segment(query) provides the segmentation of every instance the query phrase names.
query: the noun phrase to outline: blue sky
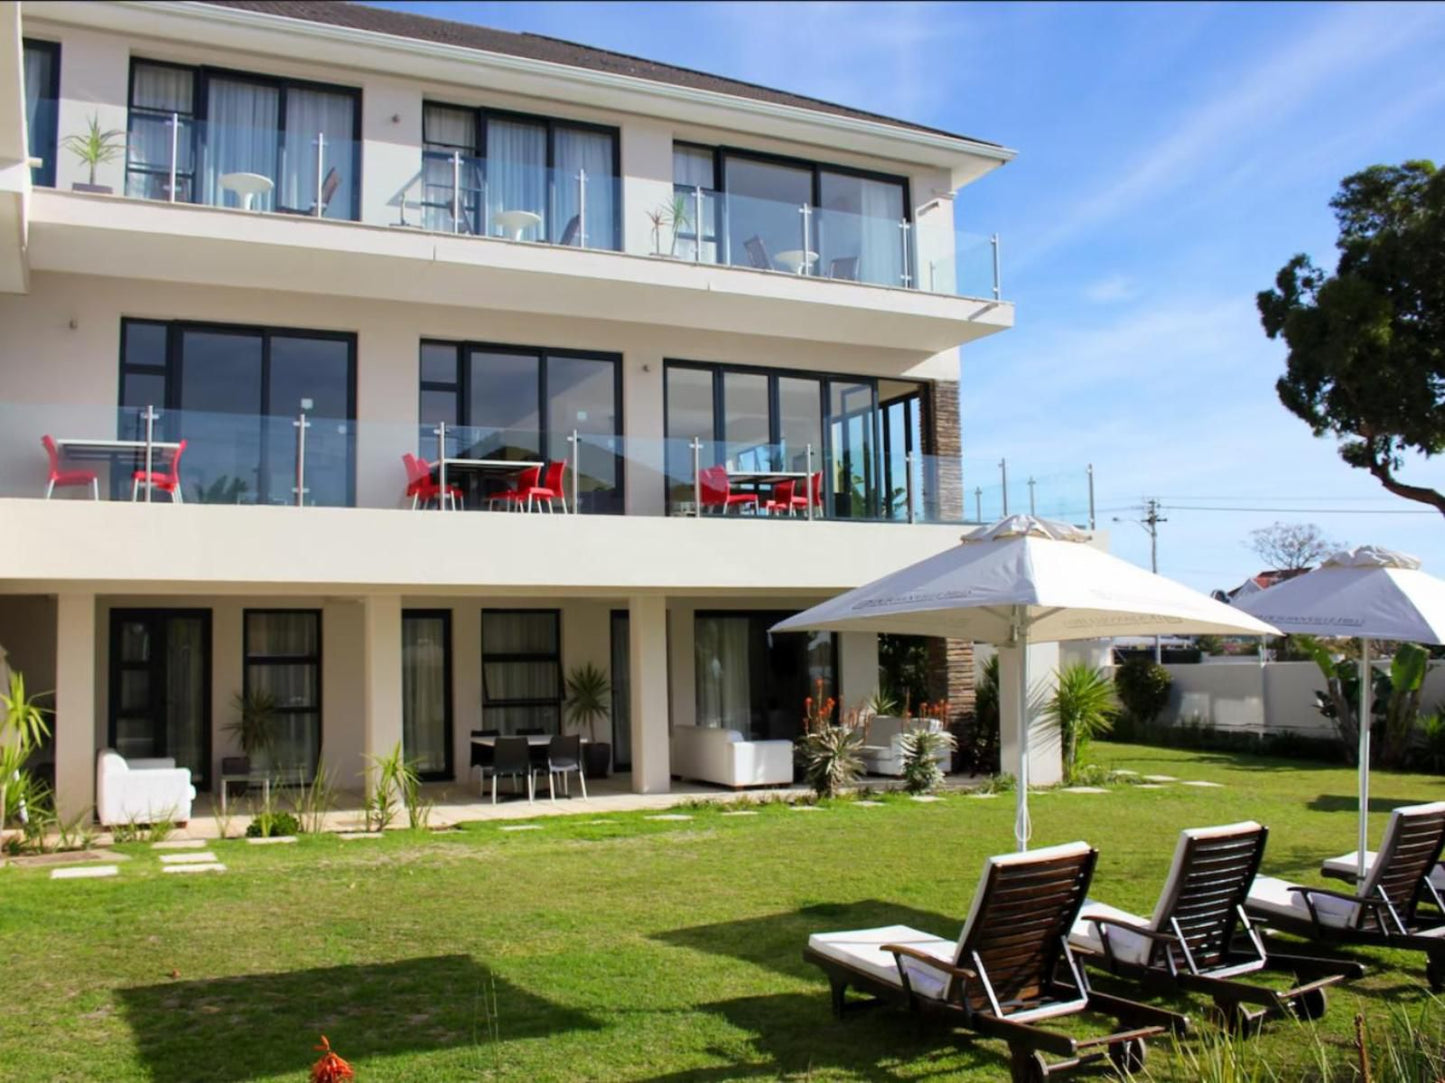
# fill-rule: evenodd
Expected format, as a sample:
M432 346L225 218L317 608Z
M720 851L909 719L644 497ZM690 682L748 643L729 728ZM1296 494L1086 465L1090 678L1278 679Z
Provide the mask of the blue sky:
M1015 506L1024 494L1015 479L1095 467L1101 524L1113 528L1113 551L1147 565L1149 540L1136 525L1109 522L1149 495L1163 499L1169 522L1160 528L1160 571L1200 588L1233 585L1257 568L1245 543L1249 530L1275 521L1316 522L1335 540L1403 548L1445 575L1445 520L1424 507L1392 498L1279 405L1273 390L1284 352L1261 333L1252 298L1294 252L1306 251L1332 266L1334 225L1327 203L1344 175L1374 162L1445 157L1445 5L1044 4L468 3L383 4L502 28L539 32L821 97L1010 145L1019 158L961 192L955 208L960 229L1002 235L1004 294L1017 304L1017 327L964 350L963 437L969 466L1008 459ZM1410 463L1406 478L1445 486L1445 462Z

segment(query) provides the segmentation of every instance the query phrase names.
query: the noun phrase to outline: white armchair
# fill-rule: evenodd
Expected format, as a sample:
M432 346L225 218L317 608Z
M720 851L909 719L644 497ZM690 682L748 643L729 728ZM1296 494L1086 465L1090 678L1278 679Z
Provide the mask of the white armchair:
M869 722L867 743L859 752L868 774L896 777L903 776L903 755L902 738L911 729L925 725L932 729L940 728L938 722L885 716L874 716ZM950 770L952 751L944 747L936 753L935 758L944 774Z
M192 803L196 795L189 769L176 767L174 760L169 758L126 760L113 750L104 748L97 756L97 813L102 825L135 823L186 822L191 818Z
M678 725L673 728L671 740L671 773L676 776L736 788L751 786L790 785L793 779L793 743L785 740L748 741L737 731L714 727Z

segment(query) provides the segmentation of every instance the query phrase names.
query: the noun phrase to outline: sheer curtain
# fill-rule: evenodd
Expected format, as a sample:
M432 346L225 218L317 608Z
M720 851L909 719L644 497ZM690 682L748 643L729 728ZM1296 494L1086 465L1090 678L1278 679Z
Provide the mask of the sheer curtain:
M337 219L355 218L353 202L355 149L354 136L355 99L349 94L289 87L286 96L286 155L281 179L279 206L312 213L317 201L318 172L317 135L325 137L321 164L323 216ZM328 199L325 189L333 186L326 180L334 169L337 181Z
M900 223L904 219L903 188L896 183L863 178L859 182L861 189L861 259L858 276L861 281L890 286L902 286L904 269L904 238Z
M407 759L422 772L432 773L446 770L446 662L445 621L440 617L407 616L402 622L403 690L403 745Z
M203 701L206 669L209 660L204 649L204 622L198 617L178 617L168 620L166 627L166 748L178 765L189 768L196 783L204 787L209 773L204 754L204 737L205 705Z
M548 235L547 220L546 129L542 125L492 118L487 123L486 171L487 191L486 204L489 220L486 224L486 233L503 236L509 232L494 223L495 215L509 211L527 211L539 216L542 225L524 230L523 238L535 240Z
M459 182L462 231L478 232L476 217L480 185L476 140L477 118L473 110L427 104L424 108L424 148L422 184L423 224L425 228L451 232L455 229L452 217L453 189ZM460 155L459 176L454 175L453 152Z
M279 89L233 79L211 78L209 85L208 115L201 183L201 201L210 205L240 207L244 201L221 186L220 178L229 173L241 172L254 173L275 180L278 175L278 143ZM254 197L252 209L271 210L275 205L275 191Z
M737 730L747 737L751 730L751 693L749 673L749 617L700 617L695 618L696 725Z
M171 145L171 118L176 114L181 129L176 140L177 201L190 201L191 195L194 73L190 70L136 62L133 68L132 97L127 144L127 195L142 198L168 198Z
M272 766L312 774L318 761L320 746L319 684L319 615L309 611L251 612L246 616L247 691L270 694L277 710L276 740L267 758Z
M32 170L32 183L53 186L55 173L57 104L50 96L53 86L55 55L50 49L26 46L23 51L23 69L28 155L42 159L41 166Z
M556 733L559 727L562 684L560 670L557 614L551 611L515 612L490 610L483 613L483 687L484 725L510 735L528 727Z
M614 177L614 136L608 133L557 126L555 130L555 199L556 213L552 221L550 239L555 243L567 243L592 248L617 249L616 210L616 183ZM581 205L579 175L585 171L585 235L570 226Z

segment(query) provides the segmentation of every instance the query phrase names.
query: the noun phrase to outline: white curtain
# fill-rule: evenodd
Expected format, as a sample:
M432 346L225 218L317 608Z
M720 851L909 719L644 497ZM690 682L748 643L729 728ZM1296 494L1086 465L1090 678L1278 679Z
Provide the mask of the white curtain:
M561 686L557 618L552 612L517 612L485 611L482 620L483 639L484 725L510 735L525 728L557 733L560 719Z
M476 114L473 110L428 104L424 108L424 148L422 185L423 223L424 228L454 232L452 213L454 187L459 188L458 202L463 232L477 232L476 209L480 186L476 138ZM460 162L453 162L453 153L460 154Z
M861 188L861 258L858 276L860 281L890 286L902 286L904 267L904 235L900 223L904 217L902 187L895 183L864 178L859 181Z
M323 190L324 217L346 220L353 218L355 144L353 140L355 99L349 94L291 87L287 89L285 126L286 130L284 165L280 179L279 206L312 214L317 204L318 180L318 137L324 140L319 175L323 188L332 170L337 174L334 190L328 199Z
M204 648L204 625L199 618L178 617L168 620L166 627L166 743L168 754L176 760L177 765L190 768L194 782L204 785L208 776L208 765L203 754L205 706L203 700L207 658Z
M23 54L24 69L25 117L27 127L28 153L44 160L40 169L31 171L38 184L40 177L49 178L43 183L53 183L55 148L56 103L48 97L52 91L54 54L50 50L26 47Z
M407 759L423 772L443 771L446 765L446 660L445 621L440 617L408 616L402 622L403 682L403 746Z
M247 685L249 690L270 693L278 709L277 738L269 759L272 765L287 770L302 770L309 776L318 762L320 745L319 689L319 619L316 613L304 611L249 613L246 623Z
M696 617L695 625L696 725L737 730L747 737L751 731L751 693L749 673L749 617Z
M127 195L143 198L167 198L172 144L171 120L173 115L178 118L180 129L176 139L177 200L190 201L190 191L187 181L192 171L192 127L194 75L190 70L138 63L133 68L132 103L127 144L128 164Z
M527 211L539 216L542 224L526 229L522 234L523 239L536 240L548 236L547 211L546 129L542 125L491 118L487 123L486 169L487 181L486 206L489 220L484 231L495 236L508 233L492 221L497 214L509 211Z
M238 80L212 78L209 83L208 116L205 139L206 150L200 179L201 201L209 205L240 207L244 202L236 193L227 191L219 179L230 173L253 173L275 180L278 175L278 143L279 89ZM272 192L254 197L251 208L258 210L274 209L276 192Z
M555 130L555 199L556 213L553 219L550 239L554 242L604 249L616 249L616 183L614 177L614 136L610 134L558 126ZM581 220L575 230L571 225L584 202L579 198L583 188L580 178L585 172L585 236L581 230Z

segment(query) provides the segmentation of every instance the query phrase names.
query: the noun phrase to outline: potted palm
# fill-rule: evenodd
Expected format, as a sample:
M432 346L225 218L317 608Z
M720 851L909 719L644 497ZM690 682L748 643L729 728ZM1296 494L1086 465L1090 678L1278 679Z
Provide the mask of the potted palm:
M605 672L591 662L571 670L566 681L566 699L564 703L564 719L569 728L587 729L590 742L584 746L584 765L588 778L606 778L609 774L611 749L610 743L597 740L596 725L610 716L611 684Z
M112 194L111 186L96 184L97 166L117 160L125 153L125 132L118 130L101 130L98 115L93 114L84 133L68 135L62 142L62 146L76 156L88 169L89 183L73 182L73 191L106 194Z
M226 728L244 755L232 757L222 757L221 774L225 776L246 776L251 774L256 760L263 754L269 754L276 741L278 717L276 698L268 691L252 690L245 693L237 693L233 699L234 718Z

